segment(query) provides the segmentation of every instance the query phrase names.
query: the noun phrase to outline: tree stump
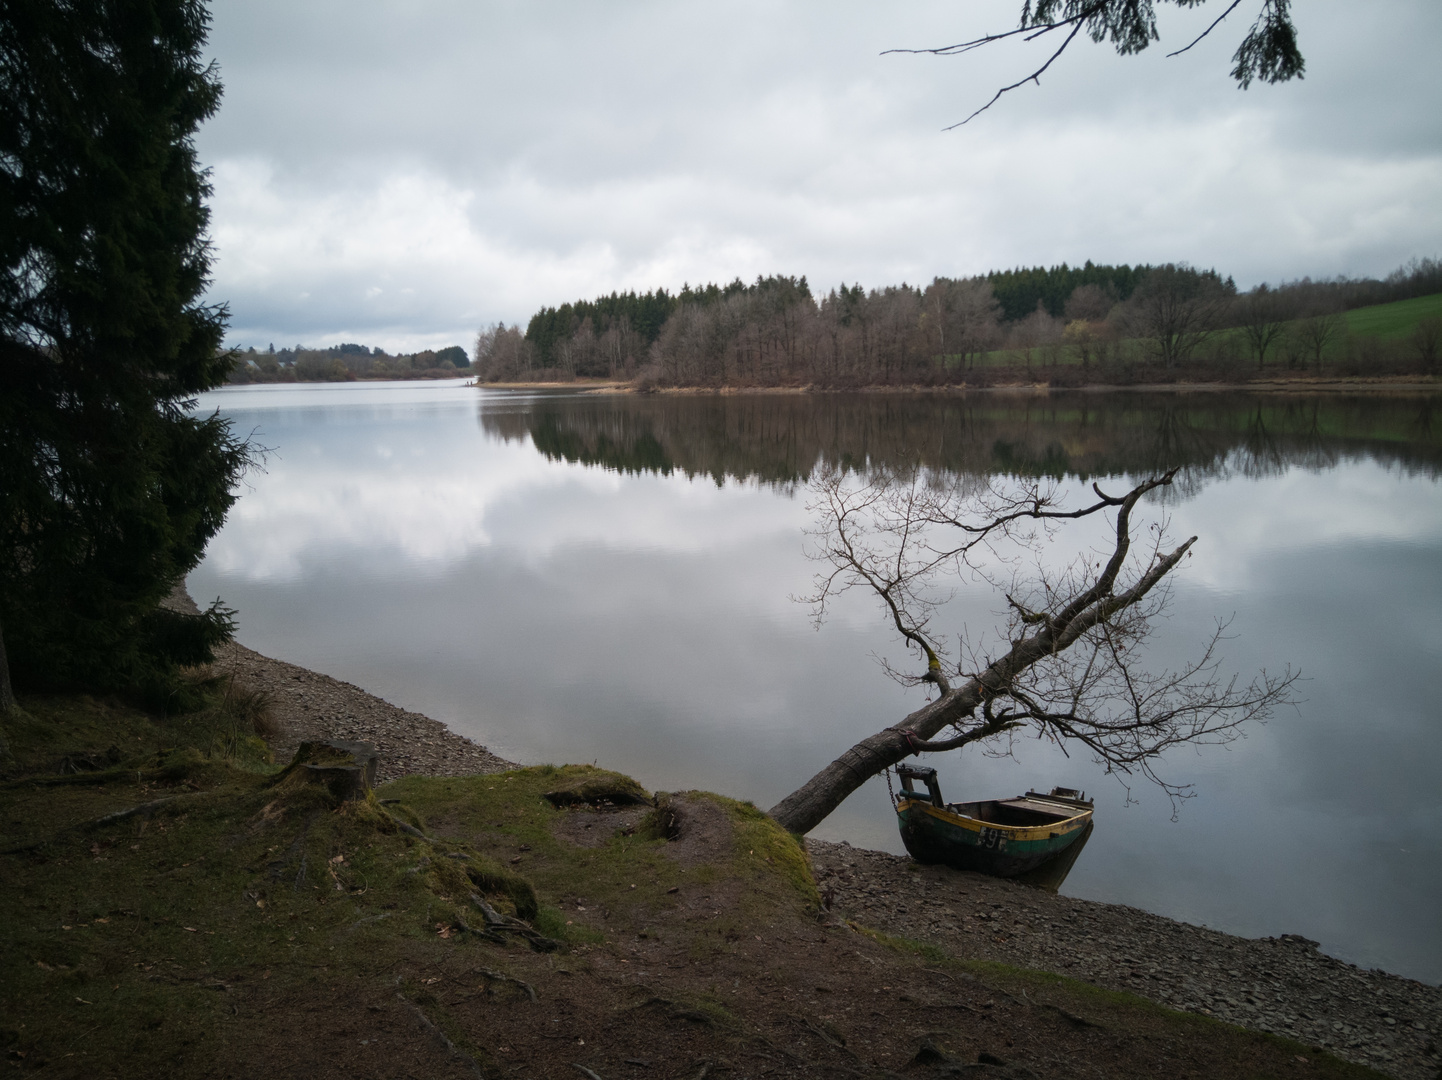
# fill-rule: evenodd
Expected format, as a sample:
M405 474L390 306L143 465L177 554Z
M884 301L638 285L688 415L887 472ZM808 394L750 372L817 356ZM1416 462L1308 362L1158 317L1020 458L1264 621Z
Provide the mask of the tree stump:
M341 802L363 800L375 784L378 769L379 755L371 743L334 740L306 741L299 747L287 773L296 772L308 782L325 786L334 798Z

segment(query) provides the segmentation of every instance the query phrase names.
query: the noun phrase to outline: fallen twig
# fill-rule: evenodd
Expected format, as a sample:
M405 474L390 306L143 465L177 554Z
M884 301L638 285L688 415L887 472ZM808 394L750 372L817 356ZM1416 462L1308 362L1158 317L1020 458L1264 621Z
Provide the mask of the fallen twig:
M352 924L348 929L353 930L365 924L377 922L391 917L392 912L382 912L377 914L361 918Z
M973 1013L979 1015L979 1011L968 1005L958 1002L917 1002L917 1005L922 1008L949 1009L957 1009Z

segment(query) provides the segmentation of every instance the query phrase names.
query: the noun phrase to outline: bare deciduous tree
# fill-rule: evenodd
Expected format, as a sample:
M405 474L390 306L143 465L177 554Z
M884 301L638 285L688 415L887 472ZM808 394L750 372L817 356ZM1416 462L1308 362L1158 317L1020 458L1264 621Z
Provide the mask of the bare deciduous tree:
M864 480L833 469L813 480L815 557L828 564L809 599L819 621L836 595L857 587L875 594L895 629L924 665L920 674L887 670L902 682L934 684L940 695L900 721L859 742L770 810L771 816L792 832L809 832L866 780L916 752L948 750L1005 737L1025 725L1064 746L1081 745L1111 773L1153 780L1176 800L1189 792L1155 772L1158 757L1177 744L1227 743L1289 698L1295 675L1261 673L1245 685L1220 673L1221 625L1196 658L1176 669L1149 672L1139 663L1153 620L1167 604L1166 578L1186 555L1196 537L1166 551L1160 525L1151 526L1152 541L1139 556L1133 554L1132 514L1144 494L1172 484L1174 472L1152 477L1118 498L1093 485L1094 502L1067 510L1059 486L1049 481L1010 482L938 477L919 470L876 473ZM1064 522L1115 512L1112 551L1100 562L1084 556L1062 572L1042 570L1004 590L1010 613L1000 657L965 655L952 662L931 623L946 599L944 579L973 575L997 585L996 569L1031 551Z
M1219 324L1230 297L1227 286L1214 271L1199 271L1185 264L1165 264L1151 269L1126 305L1127 321L1138 336L1150 339L1158 357L1170 369L1185 360Z
M1034 350L1042 350L1045 354L1049 346L1057 346L1062 342L1063 324L1047 312L1043 305L1039 302L1036 309L1026 317L1012 324L1008 342L1011 348L1021 353L1027 368L1031 367Z
M1420 319L1409 340L1421 365L1429 372L1435 368L1439 353L1442 349L1442 319L1434 316Z
M1338 308L1320 310L1308 317L1297 321L1293 326L1292 333L1302 353L1314 363L1320 373L1327 347L1340 336L1345 327L1345 318Z
M975 360L995 343L1001 308L990 281L982 277L960 280L938 277L925 290L922 297L923 308L922 327L929 345L943 361L951 357L959 357L964 367L969 368Z
M1260 368L1264 365L1267 352L1281 337L1285 331L1292 307L1286 296L1262 284L1241 298L1238 303L1239 321Z
M475 361L473 366L481 380L502 381L528 377L532 367L532 351L519 326L508 327L503 323L498 323L479 332L474 348Z
M1069 322L1080 321L1091 323L1104 321L1117 303L1116 290L1110 286L1105 288L1095 284L1083 284L1074 289L1066 301L1064 308L1065 317Z

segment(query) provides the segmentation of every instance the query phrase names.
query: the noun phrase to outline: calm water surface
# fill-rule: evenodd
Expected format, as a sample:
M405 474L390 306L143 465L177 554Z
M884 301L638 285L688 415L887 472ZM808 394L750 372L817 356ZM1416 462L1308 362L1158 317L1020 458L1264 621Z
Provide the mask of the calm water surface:
M480 391L454 383L231 387L204 399L272 449L189 583L198 601L220 596L239 611L243 644L358 684L524 762L597 761L659 789L706 788L771 805L856 739L896 720L923 700L886 679L875 658L905 656L867 599L853 594L818 631L799 602L817 567L805 558L806 477L817 463L918 460L943 471L1054 475L1074 486L1184 465L1183 483L1164 507L1173 535L1200 535L1154 649L1158 665L1181 658L1218 617L1232 618L1227 661L1238 670L1300 666L1304 701L1230 748L1176 752L1166 774L1196 786L1176 821L1163 794L1136 784L1131 794L1084 759L1023 740L1010 758L947 754L935 758L947 798L1009 796L1029 786L1083 786L1097 798L1097 830L1063 890L1248 935L1305 934L1335 956L1433 982L1442 982L1442 710L1438 704L1442 648L1442 425L1431 422L1440 399L1104 394L927 399L891 395L646 398ZM815 835L900 851L884 782L860 789ZM965 588L946 612L951 631L992 626L997 597ZM1057 549L1071 551L1103 537L1079 531Z

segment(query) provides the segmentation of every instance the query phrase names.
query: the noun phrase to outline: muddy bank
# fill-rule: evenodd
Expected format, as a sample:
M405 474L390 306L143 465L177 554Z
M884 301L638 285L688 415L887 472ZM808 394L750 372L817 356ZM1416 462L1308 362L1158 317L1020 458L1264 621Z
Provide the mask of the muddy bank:
M1360 969L1319 953L1315 943L1300 937L1245 939L1130 908L1055 895L982 875L917 864L905 857L808 840L817 883L833 912L858 923L937 946L955 955L1059 973L1109 989L1131 992L1172 1008L1209 1015L1241 1026L1289 1037L1405 1080L1431 1080L1439 1076L1439 1044L1442 1040L1442 989L1381 972Z

